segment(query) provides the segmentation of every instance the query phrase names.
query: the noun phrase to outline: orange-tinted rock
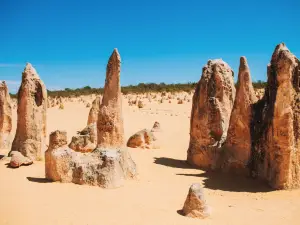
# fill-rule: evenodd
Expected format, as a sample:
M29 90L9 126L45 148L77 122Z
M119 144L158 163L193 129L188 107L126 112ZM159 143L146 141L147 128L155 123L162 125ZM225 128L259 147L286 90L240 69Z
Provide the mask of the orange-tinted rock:
M240 64L238 78L235 101L231 116L227 137L223 152L224 161L222 166L224 170L228 170L232 171L236 173L248 173L247 167L251 156L251 133L252 111L252 106L257 100L253 87L249 68L245 57L240 57Z
M18 107L17 111L18 117L16 134L12 146L12 151L19 151L25 156L33 160L39 159L43 150L45 150L46 126L47 97L47 92L44 84L31 64L27 63L27 64L22 74L22 82L20 88L18 92Z
M85 153L75 151L69 148L66 144L66 132L56 131L51 133L49 147L45 154L46 166L46 177L52 181L71 182L78 184L83 184L103 187L104 188L115 188L124 185L125 180L135 178L137 175L136 166L129 153L124 145L124 138L123 123L121 107L120 76L120 57L116 49L115 49L108 63L106 77L103 99L100 107L98 119L98 147L91 152ZM79 133L79 134L88 138L90 142L94 143L96 137L93 137L92 133L88 131L89 127L94 125L90 124L89 126ZM84 141L79 140L73 145L69 145L80 151L86 147Z
M233 76L234 75L232 70L228 65L228 64L221 60L209 60L207 64L203 69L202 76L196 87L193 99L190 128L190 140L187 159L190 164L209 169L215 169L217 166L220 148L226 140L230 117L234 102L235 96L235 90Z
M253 126L252 136L253 142L252 152L253 152L251 165L252 175L257 176L268 181L271 187L278 189L300 188L300 94L300 62L287 48L283 42L277 46L272 56L271 62L268 66L268 80L266 90L263 99L257 102L254 107Z
M77 153L68 148L67 143L67 133L64 131L58 131L58 130L51 133L49 139L49 146L45 154L45 174L46 178L53 181L72 182L72 174L71 170L73 165L72 160L73 154Z
M5 81L1 82L0 83L0 149L7 149L9 148L11 143L10 134L12 127L12 119L11 100L7 86L5 82Z
M204 191L200 184L196 183L192 185L191 185L190 189L183 207L183 215L188 217L202 219L209 217L211 214L211 209L207 204L204 195Z
M83 130L77 133L80 135L74 136L73 136L70 145L69 143L69 147L75 151L80 152L92 152L97 146L97 130L96 123L92 123L83 129Z
M133 148L142 148L151 149L155 149L159 148L159 143L158 145L157 139L153 133L150 130L144 129L136 133L130 137L127 143L127 146Z
M120 81L120 77L121 59L117 49L115 49L109 59L106 70L106 77L103 97L102 102L100 108L97 126L98 132L98 147L104 148L107 147L119 147L124 146L124 133L122 111L122 101Z
M239 173L249 173L253 176L267 181L272 188L277 189L300 188L300 62L288 49L283 43L277 46L272 56L271 62L268 66L268 79L263 98L257 101L251 82L250 73L245 58L241 57L241 62L237 87L237 93L227 133L226 130L231 100L230 96L234 96L232 88L219 88L228 87L230 82L223 82L226 74L223 70L212 68L210 63L203 71L203 75L196 88L193 100L191 123L190 145L188 152L188 162L206 169L220 169L224 171L233 171ZM220 73L214 71L221 71Z
M89 125L93 123L96 123L97 125L99 113L101 102L102 101L101 96L97 96L94 101L93 100L92 106L89 113L87 125Z

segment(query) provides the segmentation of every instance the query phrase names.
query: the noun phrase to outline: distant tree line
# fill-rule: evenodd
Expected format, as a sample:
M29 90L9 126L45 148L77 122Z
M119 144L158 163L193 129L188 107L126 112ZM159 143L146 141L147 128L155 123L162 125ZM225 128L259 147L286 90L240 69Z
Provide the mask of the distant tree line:
M131 94L129 93L139 94L151 92L181 92L179 91L189 92L195 89L197 83L188 82L190 83L180 83L172 84L158 83L160 84L154 83L140 83L137 85L132 85L120 87L123 94ZM99 94L103 94L103 88L93 88L89 86L84 86L86 87L73 89L69 88L65 88L64 90L57 90L53 91L47 90L48 92L48 96L53 97L77 97L82 95ZM266 86L266 82L264 82L260 80L256 81L258 82L253 82L254 89L263 88ZM17 94L11 94L12 99L13 98L17 98Z
M266 82L259 80L255 82L253 82L253 85L254 89L261 89L266 87L267 83L268 82Z

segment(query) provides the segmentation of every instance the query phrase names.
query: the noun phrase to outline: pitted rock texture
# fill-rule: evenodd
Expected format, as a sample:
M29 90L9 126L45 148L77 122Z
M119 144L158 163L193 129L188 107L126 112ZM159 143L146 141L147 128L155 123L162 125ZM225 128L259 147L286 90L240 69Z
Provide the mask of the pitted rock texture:
M92 152L97 146L97 130L96 123L92 123L82 130L83 131L78 132L79 135L75 136L73 136L70 145L69 143L69 148L73 149L74 151L81 152Z
M94 144L96 139L95 130L90 128L95 124L92 124L79 133L81 136L72 140L70 147L74 148L76 151L69 148L66 143L67 137L65 132L57 131L51 133L49 147L45 154L45 163L46 177L52 181L71 182L78 184L84 184L98 186L105 188L115 188L124 185L124 180L136 178L137 176L136 166L129 153L124 145L124 135L122 113L120 78L120 57L118 52L115 48L110 58L107 67L106 79L103 98L98 115L97 127L98 129L97 148L88 153L75 152L85 150L85 139L88 136L89 141Z
M257 102L254 107L254 114L252 123L252 157L251 172L253 176L257 176L268 181L269 185L275 189L281 189L300 188L300 104L300 62L288 49L284 43L280 43L275 49L268 67L268 80L267 85L263 99Z
M251 155L251 133L252 111L253 104L257 102L257 100L252 83L250 72L247 61L246 57L241 57L240 62L238 78L237 84L236 95L230 121L226 142L223 148L223 159L224 161L222 166L224 170L230 171L236 173L244 173L248 174L248 166Z
M144 129L136 133L130 137L127 143L127 146L133 148L140 148L151 149L155 149L159 148L159 143L158 145L157 139L153 133L150 130Z
M126 179L132 179L137 176L136 167L126 148L122 149L103 149L97 148L91 153L86 153L86 154L74 151L67 146L67 141L66 132L60 131L56 131L50 134L50 141L48 150L45 153L45 159L46 161L45 166L46 178L53 181L68 182L72 182L78 184L85 184L95 186L99 186L103 188L115 188L123 186Z
M98 147L102 148L109 147L119 147L124 146L124 130L123 126L122 105L122 101L120 81L121 59L117 49L115 49L109 59L106 70L106 77L103 97L99 113L97 126L98 130Z
M183 214L188 217L202 219L209 217L211 214L211 208L207 205L204 194L204 191L200 184L196 183L191 185L190 189L183 207Z
M257 100L252 85L249 69L245 57L241 58L237 89L237 94L232 112L226 139L225 144L223 144L224 136L226 129L218 129L216 121L222 121L220 128L227 128L228 117L220 116L224 110L218 114L209 107L211 102L207 101L207 96L216 95L215 88L209 91L209 86L208 82L203 81L207 76L207 71L216 71L214 70L209 70L209 66L204 68L203 76L197 86L193 101L191 124L190 144L188 152L188 162L206 169L219 169L226 172L233 171L236 173L249 174L254 177L267 181L270 186L275 189L291 189L300 187L300 66L300 62L288 49L284 43L280 43L275 49L268 67L268 77L267 86L261 99ZM226 103L230 99L226 94ZM226 109L229 109L228 104L224 104ZM215 76L216 72L213 72L215 78L220 76ZM213 143L217 140L217 145ZM219 78L216 80L224 80ZM209 118L213 116L213 120ZM224 120L219 118L227 118Z
M42 155L42 151L44 151L46 147L45 143L46 133L46 123L47 101L47 92L46 88L44 84L31 64L28 62L22 74L22 82L18 92L18 105L17 114L18 114L16 135L13 142L11 151L19 151L25 156L33 160L39 159Z
M27 157L23 156L22 153L15 151L13 152L12 152L11 156L11 160L9 164L9 166L13 168L17 168L23 165L30 165L34 162L32 160Z
M94 101L93 100L92 106L89 113L87 125L89 125L93 123L96 123L97 125L99 113L100 107L102 100L101 96L97 96Z
M12 127L12 114L11 99L9 93L8 88L4 80L0 83L0 149L9 149L11 144L11 139L10 135Z
M196 87L193 99L193 103L191 115L190 132L190 140L187 159L190 164L198 166L205 169L213 169L217 167L219 154L220 149L227 137L227 133L229 125L229 121L234 102L236 89L235 91L233 78L234 74L232 70L228 65L228 64L221 60L209 60L207 64L203 67L202 76Z

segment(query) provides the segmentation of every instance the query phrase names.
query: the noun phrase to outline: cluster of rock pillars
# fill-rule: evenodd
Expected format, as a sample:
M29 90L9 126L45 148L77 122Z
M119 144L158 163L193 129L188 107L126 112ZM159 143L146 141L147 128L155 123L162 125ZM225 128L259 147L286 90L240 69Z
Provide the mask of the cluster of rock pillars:
M267 85L264 96L260 101L256 99L246 58L241 56L237 85L235 89L232 69L222 60L210 60L204 68L202 76L196 87L194 96L191 116L190 139L187 159L189 163L207 170L217 170L248 175L267 181L273 189L291 189L300 187L300 62L288 49L282 42L276 47L267 70Z
M253 177L267 181L273 189L291 189L300 187L300 62L288 49L283 42L276 47L267 70L267 85L263 99L258 100L255 95L246 58L241 56L237 85L234 84L234 73L228 64L220 59L216 60L209 60L203 68L202 75L196 87L193 99L190 127L190 141L187 153L187 161L194 166L207 170L215 170ZM47 95L46 87L31 64L27 64L22 74L22 81L18 94L18 115L16 135L12 143L10 141L10 134L12 126L12 117L11 102L6 82L0 82L0 148L11 148L9 155L11 159L10 166L15 167L32 164L36 160L41 160L45 148L45 174L47 179L54 181L69 182L99 186L105 188L114 188L122 186L126 179L133 179L138 176L136 166L127 149L124 140L124 133L122 113L122 100L120 82L121 58L116 48L109 59L106 71L106 77L103 98L97 97L94 101L88 117L88 124L68 145L66 132L57 130L51 133L48 149L45 142L46 137ZM187 216L203 218L207 217L210 211L205 202L202 189L198 184L192 184L182 212ZM132 147L137 145L147 148L153 147L149 142L155 140L152 131L142 130L129 139L127 146ZM154 130L158 128L160 124L155 124Z

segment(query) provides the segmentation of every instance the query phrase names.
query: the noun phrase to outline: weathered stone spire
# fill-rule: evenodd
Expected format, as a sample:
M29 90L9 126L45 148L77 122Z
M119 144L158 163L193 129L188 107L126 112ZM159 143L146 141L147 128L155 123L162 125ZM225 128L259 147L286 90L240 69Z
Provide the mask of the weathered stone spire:
M201 168L212 169L216 168L218 159L218 155L216 155L216 149L218 149L222 146L226 139L230 116L234 101L235 95L235 90L233 78L233 72L227 63L220 59L215 60L209 60L207 64L203 68L202 76L196 87L193 99L190 128L190 141L187 158L188 162Z
M28 62L22 74L22 82L20 88L18 92L18 107L17 111L18 117L16 134L13 142L11 151L17 151L21 152L24 156L29 158L33 160L40 159L41 157L42 150L45 150L46 126L47 97L46 87L43 82L39 77L36 71L33 66Z
M120 80L121 58L116 48L114 50L108 61L106 72L106 77L103 97L102 102L100 108L97 127L98 129L98 147L102 148L103 147L119 147L124 146L124 133L122 111L122 100L121 91Z
M250 159L251 153L251 133L252 111L252 106L257 100L252 83L250 72L247 61L246 57L241 57L240 60L239 72L238 76L236 96L233 109L231 115L227 138L223 153L224 153L224 170L229 170L236 173L247 173L247 167Z

